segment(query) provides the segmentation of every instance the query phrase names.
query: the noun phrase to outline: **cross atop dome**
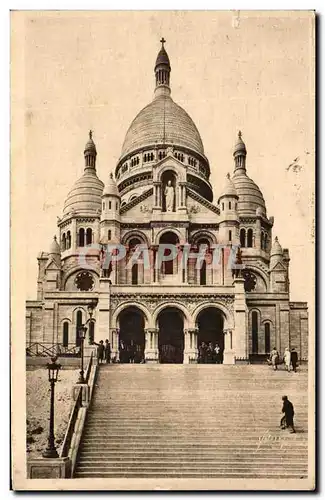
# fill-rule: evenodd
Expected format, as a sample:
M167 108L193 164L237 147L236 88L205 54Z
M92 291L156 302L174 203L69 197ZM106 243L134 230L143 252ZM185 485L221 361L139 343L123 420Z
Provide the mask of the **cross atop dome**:
M162 45L163 50L164 49L164 45L166 42L166 41L163 36L160 41Z

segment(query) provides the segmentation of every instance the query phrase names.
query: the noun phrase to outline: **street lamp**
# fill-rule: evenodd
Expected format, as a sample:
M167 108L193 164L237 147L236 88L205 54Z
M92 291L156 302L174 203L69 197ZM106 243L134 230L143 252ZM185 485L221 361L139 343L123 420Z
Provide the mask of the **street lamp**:
M84 341L86 337L87 328L87 324L92 321L93 314L95 306L95 305L91 303L91 304L88 305L87 309L89 317L89 318L86 322L86 323L80 326L78 331L80 342L81 364L80 376L77 382L79 384L84 384L86 383L84 377Z
M44 458L58 458L58 454L55 446L54 427L54 393L55 383L57 382L59 370L61 369L61 364L56 363L57 357L51 358L52 363L47 363L48 375L51 389L50 406L50 422L49 429L48 446L46 450L42 454Z
M85 325L81 325L79 329L80 346L81 354L81 367L80 374L79 378L77 382L79 384L85 384L84 373L84 341L86 336L87 328Z

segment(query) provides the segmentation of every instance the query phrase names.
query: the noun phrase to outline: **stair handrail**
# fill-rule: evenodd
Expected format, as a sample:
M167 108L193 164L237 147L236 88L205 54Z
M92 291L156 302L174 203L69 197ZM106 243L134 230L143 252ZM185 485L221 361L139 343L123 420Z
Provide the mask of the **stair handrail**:
M66 457L69 455L70 446L72 441L73 436L76 422L78 417L79 410L82 404L82 389L80 386L77 390L78 392L71 411L67 428L61 449L60 456L61 458Z
M71 466L69 478L73 476L78 454L78 451L85 422L88 407L91 401L94 386L97 372L97 366L94 360L94 354L92 351L85 373L85 384L75 385L75 400L71 411L67 428L59 456L63 458L67 457L70 458ZM88 400L86 406L84 400L86 390Z

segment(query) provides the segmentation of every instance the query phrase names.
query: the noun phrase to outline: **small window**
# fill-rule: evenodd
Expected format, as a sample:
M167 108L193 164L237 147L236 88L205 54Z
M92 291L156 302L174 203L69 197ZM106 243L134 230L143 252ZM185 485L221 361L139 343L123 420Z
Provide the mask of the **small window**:
M67 231L66 242L66 249L70 249L71 247L71 232L69 231Z
M253 245L253 231L252 229L248 229L247 234L247 247L251 248Z
M82 228L80 228L79 233L79 246L81 247L85 246L85 230Z
M116 202L116 211L118 211L118 202Z
M109 202L109 209L110 211L112 207L112 203L110 200Z
M231 209L231 202L229 202L229 209Z
M231 243L232 239L232 232L233 231L229 230L229 240Z
M224 203L222 203L222 209L224 212Z
M108 231L108 240L111 240L111 236L112 234L110 228Z
M252 314L252 349L253 353L258 353L258 315L256 311L253 311Z
M80 311L77 311L76 320L76 346L80 346L80 334L79 332L80 328L82 325L83 324L82 311L78 310Z
M63 324L63 345L64 347L68 347L69 341L69 324L66 320Z
M244 248L246 243L246 232L244 228L243 227L240 231L240 244L242 248Z
M90 228L88 228L86 232L86 243L87 245L91 245L92 243L92 229Z
M103 202L103 210L105 210L105 202Z
M265 323L265 353L268 354L270 353L270 323Z
M66 236L64 232L62 236L61 247L62 251L65 251L66 249Z

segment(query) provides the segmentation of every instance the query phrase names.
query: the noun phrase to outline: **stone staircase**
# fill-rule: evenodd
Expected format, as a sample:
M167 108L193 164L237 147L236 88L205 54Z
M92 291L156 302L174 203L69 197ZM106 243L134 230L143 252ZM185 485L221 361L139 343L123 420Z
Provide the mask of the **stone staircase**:
M75 476L79 478L164 478L288 478L292 479L307 478L307 370L289 374L281 370L274 372L268 366L182 365L109 365L100 367L93 401L85 426ZM282 404L281 397L285 394L294 403L296 435L279 428Z

